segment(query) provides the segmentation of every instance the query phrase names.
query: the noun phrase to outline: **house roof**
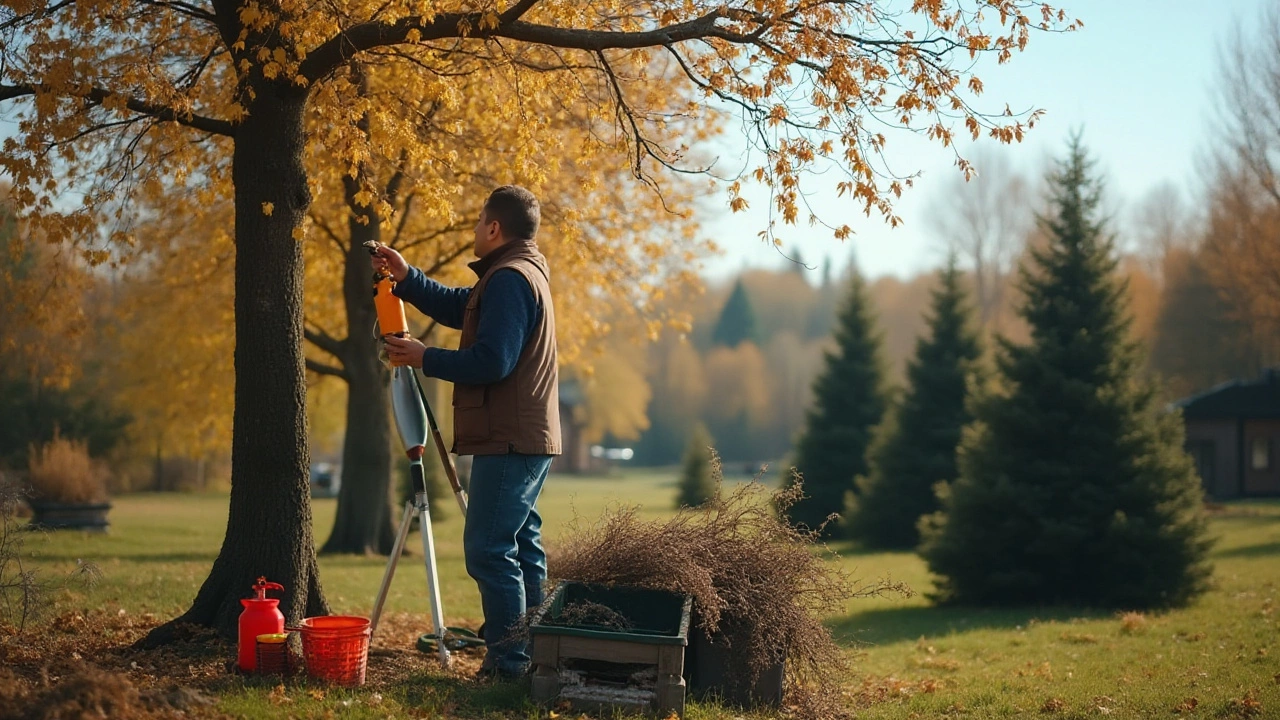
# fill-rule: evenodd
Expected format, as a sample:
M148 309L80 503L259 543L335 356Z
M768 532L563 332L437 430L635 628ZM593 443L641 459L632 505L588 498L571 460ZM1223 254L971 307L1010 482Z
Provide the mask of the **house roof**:
M1176 407L1181 408L1186 419L1280 419L1280 367L1267 369L1257 380L1234 380L1219 385L1206 391L1183 399L1172 404Z

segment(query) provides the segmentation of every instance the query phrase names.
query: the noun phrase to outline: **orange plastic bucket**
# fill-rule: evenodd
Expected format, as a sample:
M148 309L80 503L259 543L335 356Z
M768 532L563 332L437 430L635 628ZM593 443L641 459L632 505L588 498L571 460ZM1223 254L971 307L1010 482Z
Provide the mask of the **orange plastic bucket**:
M334 684L349 687L363 685L365 680L371 631L369 618L336 615L305 618L297 629L301 635L303 651L308 677Z

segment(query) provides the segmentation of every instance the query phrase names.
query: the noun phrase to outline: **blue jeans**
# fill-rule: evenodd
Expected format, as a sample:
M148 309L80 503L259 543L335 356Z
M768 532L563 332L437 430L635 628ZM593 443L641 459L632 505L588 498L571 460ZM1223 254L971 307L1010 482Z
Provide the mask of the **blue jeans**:
M542 604L546 571L546 556L541 544L541 519L535 505L551 465L552 456L512 454L502 455L479 455L474 457L469 484L470 499L463 537L467 572L478 584L485 620L484 633L487 649L484 665L506 673L524 673L530 662L526 642L509 639L510 632L524 613Z

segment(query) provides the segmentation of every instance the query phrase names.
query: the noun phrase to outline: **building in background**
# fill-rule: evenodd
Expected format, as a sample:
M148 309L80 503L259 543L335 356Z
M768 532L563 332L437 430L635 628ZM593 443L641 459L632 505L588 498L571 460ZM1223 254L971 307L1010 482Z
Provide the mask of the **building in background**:
M1256 380L1234 380L1176 402L1174 406L1182 410L1186 425L1186 448L1194 458L1207 495L1215 499L1280 496L1280 367L1265 370Z
M589 470L590 461L589 448L584 436L585 428L581 418L585 408L586 396L580 384L576 379L563 379L559 384L559 408L561 427L561 454L553 459L550 471L560 473L583 473Z

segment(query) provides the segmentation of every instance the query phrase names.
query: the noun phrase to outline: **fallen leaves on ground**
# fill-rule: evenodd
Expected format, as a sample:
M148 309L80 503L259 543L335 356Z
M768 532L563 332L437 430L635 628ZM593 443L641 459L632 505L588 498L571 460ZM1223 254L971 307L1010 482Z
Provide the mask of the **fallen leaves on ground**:
M1040 708L1040 712L1045 714L1062 712L1067 706L1066 702L1060 698L1054 697L1049 697Z
M53 720L84 717L127 717L145 720L176 718L221 718L216 698L228 691L261 681L234 673L235 644L223 640L207 628L191 626L178 633L178 642L145 651L131 646L162 621L151 614L131 614L115 607L104 610L67 612L21 634L9 628L0 628L0 720ZM363 703L379 705L390 687L403 683L411 674L442 673L434 655L428 656L415 650L417 636L428 630L429 621L421 614L397 613L384 616L370 653ZM285 706L295 700L290 694L306 687L305 675L298 673L282 679L265 695L269 703ZM470 677L480 665L479 654L457 652L447 676ZM318 701L327 697L324 688L306 688L306 696Z
M1234 699L1229 702L1228 707L1235 717L1249 718L1261 715L1262 709L1262 704L1256 699L1255 694L1251 691L1242 698L1238 699Z

